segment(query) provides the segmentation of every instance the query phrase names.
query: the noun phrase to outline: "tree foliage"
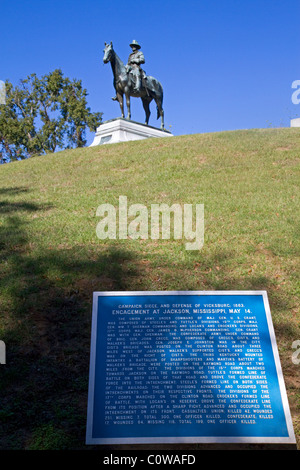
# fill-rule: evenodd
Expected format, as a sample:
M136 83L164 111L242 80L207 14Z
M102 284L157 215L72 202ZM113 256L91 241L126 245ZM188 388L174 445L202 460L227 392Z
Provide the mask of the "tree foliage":
M61 70L57 69L50 73L39 78L34 74L29 75L26 79L20 80L20 84L14 87L8 80L5 84L6 100L5 104L0 105L0 157L1 163L30 157L73 147L83 147L86 143L86 128L94 131L101 122L102 116L101 112L92 113L87 104L87 90L83 88L81 80L65 78Z

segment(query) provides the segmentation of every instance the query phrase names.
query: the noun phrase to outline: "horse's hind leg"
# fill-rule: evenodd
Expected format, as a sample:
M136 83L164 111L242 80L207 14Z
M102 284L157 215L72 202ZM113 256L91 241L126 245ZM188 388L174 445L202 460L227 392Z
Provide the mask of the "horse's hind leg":
M149 103L150 105L150 100L145 98L142 98L143 107L145 111L146 117L145 123L147 126L149 122L149 118L151 113L150 114L150 110Z
M161 129L164 129L164 111L162 107L161 107L160 111L158 112L160 112L161 120Z
M164 111L162 107L162 99L159 98L154 101L156 101L157 109L157 120L160 116L161 118L161 129L164 129Z

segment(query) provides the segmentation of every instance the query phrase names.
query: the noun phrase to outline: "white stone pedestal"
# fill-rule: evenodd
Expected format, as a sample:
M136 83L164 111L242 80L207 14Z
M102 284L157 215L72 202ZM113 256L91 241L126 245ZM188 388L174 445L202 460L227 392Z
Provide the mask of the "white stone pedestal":
M99 145L108 144L138 140L149 138L170 137L174 135L171 132L129 120L122 118L117 118L105 122L98 127L93 141L90 147Z
M290 122L290 126L293 127L300 127L300 118L294 118L296 119L292 119Z

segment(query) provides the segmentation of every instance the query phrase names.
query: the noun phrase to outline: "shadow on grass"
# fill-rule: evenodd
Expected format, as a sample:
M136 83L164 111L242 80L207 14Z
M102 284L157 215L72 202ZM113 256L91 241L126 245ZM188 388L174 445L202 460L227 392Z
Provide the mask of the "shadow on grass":
M7 356L6 365L2 368L0 381L1 399L0 417L5 429L0 436L0 448L5 449L56 449L84 447L89 360L92 296L93 290L126 290L140 274L134 266L132 254L117 246L101 247L101 251L85 249L49 249L45 251L33 252L26 234L26 215L45 208L39 204L15 203L3 200L0 205L0 213L5 214L5 222L0 229L0 256L2 267L0 272L1 306L2 321L0 326L1 338L6 344Z
M26 193L30 191L29 190L28 188L24 186L25 187L14 187L0 188L0 195L13 195L22 193Z
M0 206L0 210L7 218L0 230L0 255L2 262L0 281L3 305L1 309L3 320L0 330L7 349L7 363L1 371L0 389L1 393L1 409L0 414L5 430L0 437L0 449L84 449L89 364L92 299L92 291L117 290L149 290L149 269L139 262L139 255L130 250L130 245L125 247L116 242L96 246L65 249L32 250L26 232L26 214L42 210L44 206L34 203L13 203L4 200ZM268 278L254 277L248 280L231 278L229 283L226 271L222 279L206 279L206 283L202 285L191 283L180 286L180 268L176 284L151 290L245 290L266 289L272 292L274 286ZM230 254L223 251L205 260L207 267L226 260ZM288 308L287 303L282 300L281 308ZM183 271L188 268L183 264ZM6 189L5 196L10 193Z

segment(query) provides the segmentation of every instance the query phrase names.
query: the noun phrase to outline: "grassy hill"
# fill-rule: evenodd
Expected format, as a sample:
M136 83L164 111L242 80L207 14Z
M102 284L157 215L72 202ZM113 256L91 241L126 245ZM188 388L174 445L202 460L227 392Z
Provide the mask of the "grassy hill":
M0 166L1 265L0 270L0 339L6 342L8 363L1 367L1 417L4 431L0 436L0 449L84 449L88 379L92 291L100 290L267 290L296 434L300 436L300 365L292 362L292 342L300 339L299 286L299 175L300 135L298 129L269 129L226 132L159 139L72 150ZM148 206L153 203L205 204L205 242L201 251L186 251L184 240L99 240L96 235L96 208L103 203L111 203L117 207L119 195L127 195L128 205L138 203Z

